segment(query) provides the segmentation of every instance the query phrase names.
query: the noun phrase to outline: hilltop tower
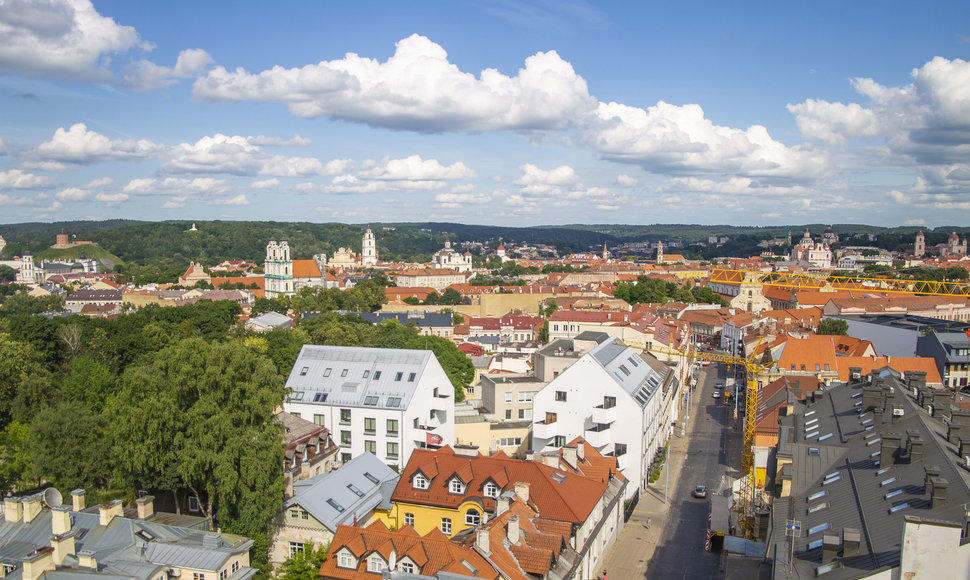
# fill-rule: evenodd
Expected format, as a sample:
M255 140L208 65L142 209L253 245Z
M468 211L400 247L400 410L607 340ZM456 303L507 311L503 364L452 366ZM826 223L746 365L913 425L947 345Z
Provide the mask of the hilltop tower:
M282 241L278 243L274 240L270 240L266 248L266 256L264 264L265 294L267 298L276 298L282 296L290 296L294 295L293 266L287 241Z
M918 258L924 256L926 251L925 240L925 236L923 232L919 231L916 235L914 247L914 257Z
M376 240L372 230L368 228L363 236L362 243L361 265L364 267L371 267L376 266L378 259L378 255L376 245Z

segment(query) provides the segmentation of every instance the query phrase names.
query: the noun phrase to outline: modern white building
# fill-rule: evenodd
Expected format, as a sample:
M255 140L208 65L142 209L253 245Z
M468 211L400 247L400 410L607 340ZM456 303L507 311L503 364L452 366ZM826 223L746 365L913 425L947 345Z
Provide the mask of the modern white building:
M581 436L601 454L616 457L621 471L631 483L626 490L626 498L631 497L647 483L651 464L663 448L671 432L671 422L676 419L676 404L679 388L674 369L647 353L639 354L615 337L599 344L570 366L533 397L533 452L540 453L563 447L575 437Z
M389 465L404 466L415 448L437 447L454 444L454 390L449 378L431 351L309 345L304 345L285 385L290 390L283 410L328 428L340 449L338 458L344 463L365 452L372 453Z
M265 297L270 298L275 298L283 296L292 296L294 293L293 266L287 241L282 241L278 243L274 240L270 240L266 248L266 255L264 265L265 287Z

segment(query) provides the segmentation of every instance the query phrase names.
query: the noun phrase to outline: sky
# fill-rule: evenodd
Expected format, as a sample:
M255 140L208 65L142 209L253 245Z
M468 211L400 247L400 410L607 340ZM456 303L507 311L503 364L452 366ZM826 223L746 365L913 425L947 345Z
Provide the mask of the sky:
M405 2L257 1L0 0L0 223L104 219L265 220L358 223L443 221L504 226L669 223L759 225L818 223L939 226L967 224L970 213L970 10L964 1L823 0L807 3L769 1L589 2L578 0L412 0Z

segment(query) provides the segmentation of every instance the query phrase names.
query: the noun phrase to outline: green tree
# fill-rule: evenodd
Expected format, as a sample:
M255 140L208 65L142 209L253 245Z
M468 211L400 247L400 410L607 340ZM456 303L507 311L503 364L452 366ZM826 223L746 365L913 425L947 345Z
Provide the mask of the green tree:
M831 318L827 318L820 321L818 328L818 334L823 335L848 335L848 322L845 320Z
M0 332L0 426L4 427L10 423L15 401L19 394L22 386L33 378L47 380L48 374L35 350L30 344L13 340L6 334Z
M315 546L312 542L306 544L303 550L297 552L285 560L281 565L276 575L276 580L318 580L320 568L327 556L329 545Z
M34 487L37 481L33 476L32 459L30 454L29 443L30 427L13 421L0 432L0 492L4 493L27 488Z
M40 411L30 425L30 452L35 476L53 483L63 489L102 487L112 474L111 454L102 416L89 410L82 402L65 401Z
M446 305L460 305L462 302L462 297L459 292L452 288L447 288L441 295L438 301L439 304Z
M5 265L0 265L0 282L13 282L16 280L17 272L15 269Z
M61 394L66 400L82 402L93 411L99 413L103 410L108 400L115 392L117 388L117 377L107 365L90 356L81 356L71 362L70 369L61 382Z
M286 297L271 298L257 297L251 310L251 315L255 316L263 313L271 311L286 315L290 307L289 301Z

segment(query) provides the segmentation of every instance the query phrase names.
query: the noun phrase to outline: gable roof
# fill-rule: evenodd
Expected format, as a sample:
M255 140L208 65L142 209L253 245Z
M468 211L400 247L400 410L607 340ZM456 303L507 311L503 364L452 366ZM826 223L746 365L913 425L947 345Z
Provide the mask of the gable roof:
M305 260L292 260L293 274L292 273L293 278L319 278L323 276L316 261L311 259Z

